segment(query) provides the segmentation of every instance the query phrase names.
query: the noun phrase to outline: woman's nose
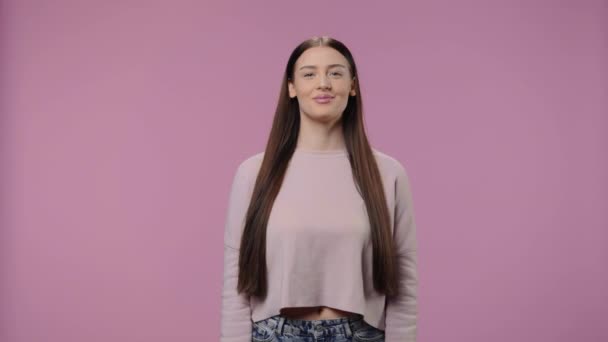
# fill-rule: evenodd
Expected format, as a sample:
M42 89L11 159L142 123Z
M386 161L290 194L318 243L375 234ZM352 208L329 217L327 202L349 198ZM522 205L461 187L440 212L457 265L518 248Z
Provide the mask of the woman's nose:
M321 76L320 77L320 82L319 86L322 87L330 87L331 84L329 78L327 76L323 75Z

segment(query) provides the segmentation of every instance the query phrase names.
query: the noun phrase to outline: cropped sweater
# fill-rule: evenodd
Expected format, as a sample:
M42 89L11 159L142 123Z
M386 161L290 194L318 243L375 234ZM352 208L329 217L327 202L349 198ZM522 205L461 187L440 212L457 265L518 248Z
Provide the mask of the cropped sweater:
M268 289L265 300L237 292L238 266L240 242L245 222L245 216L264 153L260 152L247 158L240 163L233 176L225 222L222 301L221 306L221 342L240 342L251 341L252 323L280 314L280 308L323 306L361 314L368 324L385 331L386 342L415 342L417 333L417 295L418 289L416 228L411 188L404 166L391 156L372 148L380 173L391 219L391 232L396 245L399 280L399 296L391 299L376 291L373 285L371 232L365 204L356 187L346 149L325 151L304 149L297 147L289 163L282 185L273 205L267 226L266 249Z

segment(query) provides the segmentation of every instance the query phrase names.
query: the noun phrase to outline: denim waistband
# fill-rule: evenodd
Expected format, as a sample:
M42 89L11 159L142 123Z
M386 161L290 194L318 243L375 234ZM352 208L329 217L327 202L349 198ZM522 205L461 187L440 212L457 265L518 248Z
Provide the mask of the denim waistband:
M352 333L367 324L363 320L363 316L359 314L356 315L332 319L314 320L305 320L288 318L281 315L275 315L264 320L265 324L271 329L276 330L279 335L285 333L300 336L333 336L338 334L342 334L348 337L352 336Z

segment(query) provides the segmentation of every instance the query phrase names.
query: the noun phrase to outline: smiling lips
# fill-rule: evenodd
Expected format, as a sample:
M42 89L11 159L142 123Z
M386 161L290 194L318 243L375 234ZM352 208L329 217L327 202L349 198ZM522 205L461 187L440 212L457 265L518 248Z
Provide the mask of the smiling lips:
M329 103L333 98L333 96L329 95L320 95L314 98L314 100L318 103L322 104Z

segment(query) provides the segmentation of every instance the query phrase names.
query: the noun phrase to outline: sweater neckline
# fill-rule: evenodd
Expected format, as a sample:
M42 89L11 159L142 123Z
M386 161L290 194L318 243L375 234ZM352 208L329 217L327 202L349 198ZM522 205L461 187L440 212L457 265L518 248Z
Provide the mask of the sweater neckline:
M345 156L349 153L346 148L327 150L315 150L296 147L294 151L294 155L298 155L312 157L338 157Z

